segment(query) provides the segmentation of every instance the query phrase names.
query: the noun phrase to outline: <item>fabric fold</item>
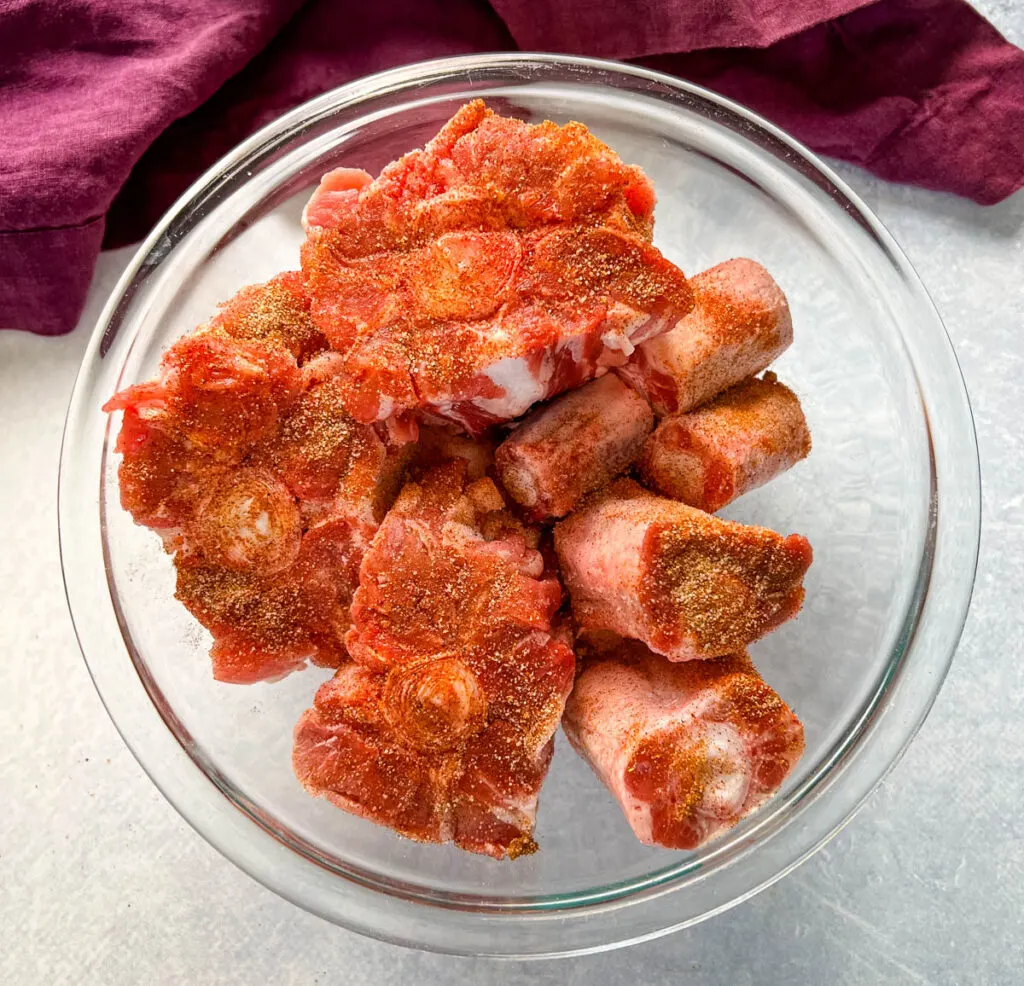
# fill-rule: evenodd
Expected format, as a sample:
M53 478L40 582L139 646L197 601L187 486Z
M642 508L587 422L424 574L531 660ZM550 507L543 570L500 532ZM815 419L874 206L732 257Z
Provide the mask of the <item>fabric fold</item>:
M782 39L875 2L871 0L729 0L725 2L695 3L691 0L565 0L542 4L531 0L491 0L494 7L507 26L517 46L523 50L560 52L624 60L713 48L765 48Z
M0 54L0 326L55 335L75 327L99 249L138 240L195 178L247 135L310 97L369 73L428 58L483 51L533 49L628 59L699 83L751 107L821 153L858 163L881 177L995 203L1024 185L1024 52L1010 44L963 0L558 0L382 0L366 6L338 0L188 0L14 0L3 7Z

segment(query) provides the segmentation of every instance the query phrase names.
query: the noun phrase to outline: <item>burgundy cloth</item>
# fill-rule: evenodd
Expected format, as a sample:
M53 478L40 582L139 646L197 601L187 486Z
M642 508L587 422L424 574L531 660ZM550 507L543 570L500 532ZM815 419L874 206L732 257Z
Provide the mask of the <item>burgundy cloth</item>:
M371 4L328 0L4 0L0 9L0 325L51 334L68 331L78 319L99 248L138 240L193 179L242 138L302 100L367 73L425 58L487 50L548 50L629 59L699 82L749 105L821 152L859 163L881 176L995 203L1024 184L1024 57L962 0L491 0L376 0Z

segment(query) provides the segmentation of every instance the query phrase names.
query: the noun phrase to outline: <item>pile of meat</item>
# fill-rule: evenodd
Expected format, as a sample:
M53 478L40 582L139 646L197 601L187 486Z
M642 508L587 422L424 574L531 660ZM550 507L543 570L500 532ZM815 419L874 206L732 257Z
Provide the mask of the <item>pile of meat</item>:
M619 802L642 842L691 850L727 829L777 791L803 750L802 725L751 664L747 647L799 611L812 550L804 538L719 519L714 512L807 456L811 442L798 399L765 367L792 342L792 326L784 294L753 260L730 260L689 280L652 245L654 188L579 123L531 125L499 117L477 102L465 105L428 145L387 166L378 177L343 168L326 175L305 210L301 270L243 290L164 355L159 379L122 390L104 408L124 412L117 444L121 501L137 522L158 531L177 568L177 597L211 633L214 677L233 684L273 680L312 663L337 669L295 727L294 768L308 791L416 840L443 841L500 858L531 852L538 799L559 724Z

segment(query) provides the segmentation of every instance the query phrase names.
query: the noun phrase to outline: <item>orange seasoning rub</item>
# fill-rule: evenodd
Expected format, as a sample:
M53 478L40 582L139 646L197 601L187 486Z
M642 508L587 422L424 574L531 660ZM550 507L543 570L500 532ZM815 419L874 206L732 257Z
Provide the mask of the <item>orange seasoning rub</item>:
M573 677L576 660L562 632L552 623L562 597L559 583L545 571L543 558L511 524L491 524L503 514L501 497L491 479L466 480L466 460L460 459L428 472L421 481L407 486L379 529L363 561L346 642L355 664L341 668L334 680L323 686L296 728L294 758L297 775L311 792L417 840L454 842L462 848L498 857L519 855L535 849L532 834L539 791L551 756L554 736ZM483 536L485 527L499 535L492 541Z
M329 378L309 386L283 421L276 435L260 453L296 496L309 501L340 497L353 506L371 501L387 456L385 444L373 428L355 421L345 407L336 378Z
M197 452L209 455L226 464L235 464L256 444L275 435L280 418L296 400L302 388L301 374L292 354L282 347L262 341L237 340L219 328L184 336L163 355L159 380L136 385L119 392L104 405L104 411L134 410L150 425L160 429Z
M775 794L804 751L803 727L790 709L762 679L744 652L704 661L673 665L635 641L625 641L586 660L565 710L563 722L567 737L619 802L636 836L645 844L691 850L722 834Z
M463 107L427 145L388 165L374 181L349 169L327 175L307 207L302 263L312 301L312 317L337 350L345 354L346 402L355 418L369 422L408 415L450 421L473 434L522 414L534 403L584 382L625 361L638 343L668 329L693 307L687 278L651 245L654 197L649 181L580 125L530 124L497 116L477 100Z
M463 459L466 463L466 477L471 482L481 479L494 468L495 443L490 437L483 436L472 439L455 432L451 427L420 427L414 460L415 465L421 472L450 460Z
M760 378L750 378L693 411L664 418L645 445L638 467L646 484L656 492L709 512L717 511L741 495L764 484L810 454L811 438L798 397L770 372Z
M339 423L324 420L324 442L331 446L327 465L308 448L305 461L297 455L282 463L277 439L256 448L246 462L194 487L190 516L184 521L176 565L178 572L177 597L215 637L211 655L216 679L239 684L275 678L304 666L308 660L334 668L345 658L344 637L349 627L349 608L362 556L375 530L372 484L345 487L356 471L353 449L341 452L335 447L340 434L360 450L370 449L380 477L387 459L373 431L350 420ZM320 483L317 500L297 497L295 476ZM364 429L370 434L353 436L354 429Z
M349 606L358 575L358 566L367 543L366 533L344 517L319 522L303 533L295 560L284 570L244 569L209 562L202 554L179 553L174 561L177 569L176 596L214 636L211 654L215 679L239 685L272 680L304 667L309 661L328 667L338 667L347 657L342 640L349 627Z
M131 514L136 522L161 534L168 550L173 551L180 545L182 527L191 518L198 490L203 484L214 481L227 470L211 456L191 449L186 442L155 424L145 416L146 412L135 407L126 407L114 449L122 457L118 472L120 500L123 508Z
M557 398L529 415L496 451L497 472L504 488L531 516L540 519L565 516L586 493L600 488L629 466L654 424L653 414L645 400L612 373Z
M107 410L125 410L119 439L121 500L139 522L158 531L176 557L178 597L211 632L214 676L223 681L247 682L278 677L311 661L335 667L346 657L343 639L349 628L349 608L362 554L396 492L409 453L387 446L372 427L353 421L336 395L334 361L320 351L326 343L311 324L299 274L291 272L260 286L243 289L206 325L173 345L162 361L160 379L126 389L108 402Z
M208 452L223 462L234 462L254 444L273 436L281 418L304 388L299 365L326 348L326 341L312 323L300 272L286 272L264 284L245 287L221 306L220 311L208 322L170 347L161 360L160 378L119 391L104 406L104 411L133 410L149 424L185 444L187 451Z
M375 530L372 487L356 495L342 495L355 469L332 473L334 490L318 489L320 500L301 500L289 486L292 473L253 463L225 471L215 482L198 486L191 518L185 523L176 563L178 570L177 596L215 637L211 653L216 679L240 683L273 678L304 666L307 660L336 667L345 656L344 637L349 627L349 608L362 556ZM254 451L254 462L273 462L278 445ZM318 475L312 455L308 470L295 468L301 476ZM377 465L387 459L381 450Z
M305 290L301 272L291 271L277 275L265 284L246 286L221 306L220 310L208 324L208 329L221 330L235 339L259 341L287 349L300 365L328 348L327 341L314 324L310 315L310 302Z
M694 296L694 309L670 331L639 346L627 365L619 371L629 383L646 396L658 416L687 412L766 367L791 344L793 335L791 314L784 293L763 266L749 259L740 258L724 262L693 277L689 282Z
M289 568L298 555L302 533L301 520L298 506L289 490L275 475L267 470L248 467L228 471L216 481L201 487L202 495L186 528L186 543L192 542L208 562L236 571L257 571L270 574Z
M555 545L576 621L583 630L607 630L644 641L652 650L676 662L715 657L739 651L797 613L804 596L802 582L812 558L810 543L799 535L782 536L767 529L725 521L675 501L655 496L630 480L619 480L590 500L555 529Z
M192 520L196 507L208 494L208 487L223 480L225 472L241 463L260 444L273 438L303 389L302 375L296 360L316 333L303 306L296 274L284 274L267 284L242 289L209 324L175 342L162 358L159 378L121 390L104 405L105 412L124 411L116 448L122 456L119 475L122 504L138 522L161 532L170 551L180 546L180 529Z

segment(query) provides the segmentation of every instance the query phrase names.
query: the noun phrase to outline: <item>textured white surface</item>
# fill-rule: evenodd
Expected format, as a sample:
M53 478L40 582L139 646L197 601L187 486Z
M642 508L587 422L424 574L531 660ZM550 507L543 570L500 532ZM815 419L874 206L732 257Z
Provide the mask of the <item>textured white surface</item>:
M1024 570L1024 192L989 210L942 195L886 184L846 166L841 171L900 240L935 299L961 359L976 414L984 480L984 532L974 603L952 672L925 727L903 760L854 821L818 855L774 888L712 921L662 940L610 955L558 962L501 964L420 954L358 938L306 914L255 884L197 837L155 790L121 742L93 689L77 648L64 601L56 540L56 473L63 413L88 331L131 251L103 256L80 329L60 340L0 332L0 941L0 983L390 983L615 984L684 982L688 984L1000 984L1024 981L1024 613L1020 597ZM1024 41L1024 9L1017 0L991 0L977 4L1017 43Z

